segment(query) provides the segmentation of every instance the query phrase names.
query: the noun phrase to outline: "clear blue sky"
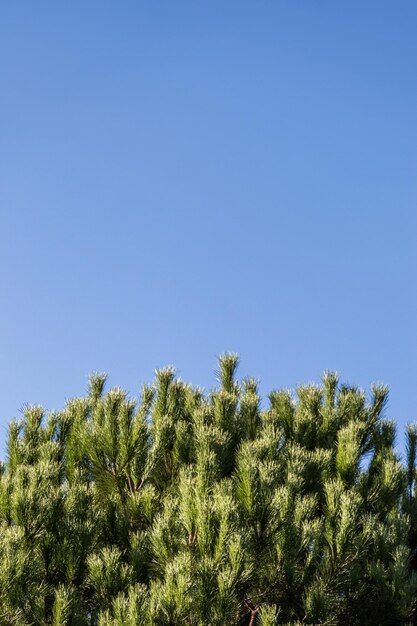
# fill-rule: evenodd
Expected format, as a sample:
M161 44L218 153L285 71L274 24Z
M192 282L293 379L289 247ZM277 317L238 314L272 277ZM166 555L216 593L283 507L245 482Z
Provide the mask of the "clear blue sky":
M0 349L0 441L3 448L7 423L28 402L54 409L61 407L66 398L85 392L88 373L96 369L109 372L111 385L121 384L136 396L142 383L152 381L154 368L175 363L182 378L208 388L214 383L215 356L228 349L241 354L240 374L260 377L262 391L318 380L324 369L337 369L344 380L368 389L372 381L385 381L392 389L387 415L403 424L417 418L416 289L417 249L417 4L415 0L391 1L270 0L250 1L24 1L0 2Z

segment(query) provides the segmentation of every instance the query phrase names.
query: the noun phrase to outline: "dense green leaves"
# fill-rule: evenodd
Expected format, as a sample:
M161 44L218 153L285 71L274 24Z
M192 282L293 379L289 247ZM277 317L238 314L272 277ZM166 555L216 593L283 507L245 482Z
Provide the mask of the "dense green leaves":
M295 397L289 391L272 391L269 405L263 409L256 379L236 380L238 358L228 353L219 359L218 386L207 394L180 381L171 367L157 372L153 387L144 387L138 402L118 388L105 392L106 376L97 373L91 377L87 397L70 400L62 412L47 415L38 407L28 407L21 421L10 424L7 461L0 466L0 626L269 626L307 624L391 625L417 622L417 517L416 488L417 426L409 425L406 431L406 456L404 464L394 449L395 425L382 415L387 401L387 387L373 387L370 401L360 389L341 385L336 373L325 373L321 386L300 386Z

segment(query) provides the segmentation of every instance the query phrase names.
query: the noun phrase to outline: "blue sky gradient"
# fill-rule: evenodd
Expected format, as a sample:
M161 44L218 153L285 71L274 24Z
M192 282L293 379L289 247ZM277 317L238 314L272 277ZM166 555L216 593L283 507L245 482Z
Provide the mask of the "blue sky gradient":
M152 381L154 368L175 363L182 378L208 388L214 384L215 356L228 349L241 354L240 374L260 377L262 391L318 380L324 369L338 369L343 380L369 389L371 381L385 381L392 389L387 414L402 425L417 418L416 246L417 242L417 7L416 1L220 1L201 2L17 1L0 5L0 276L2 292L0 315L0 449L4 449L7 423L29 402L58 410L67 398L84 393L89 372L107 370L110 385L120 384L137 396L142 383Z

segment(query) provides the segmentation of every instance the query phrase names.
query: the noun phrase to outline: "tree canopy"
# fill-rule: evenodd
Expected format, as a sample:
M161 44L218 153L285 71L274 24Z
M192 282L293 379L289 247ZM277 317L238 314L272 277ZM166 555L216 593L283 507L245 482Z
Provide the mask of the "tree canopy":
M10 423L6 461L0 468L0 624L6 626L273 626L282 624L381 625L416 623L417 559L416 461L417 427L411 424L406 429L406 458L403 462L394 448L396 425L383 416L389 390L383 386L374 386L369 398L358 388L341 384L336 373L325 373L320 385L299 386L294 394L284 390L270 392L268 402L261 402L256 379L236 380L237 358L233 353L219 358L218 385L208 394L178 379L172 367L157 371L154 385L144 387L137 402L118 387L105 392L106 376L97 373L90 378L88 395L70 400L62 411L49 413L38 407L27 407L21 420Z

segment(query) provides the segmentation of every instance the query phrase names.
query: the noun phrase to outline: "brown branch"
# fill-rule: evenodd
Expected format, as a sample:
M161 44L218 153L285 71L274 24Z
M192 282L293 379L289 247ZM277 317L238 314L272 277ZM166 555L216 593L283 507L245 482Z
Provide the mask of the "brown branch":
M250 600L251 599L246 599L245 602L245 606L246 612L250 614L250 618L249 625L247 626L254 626L257 614L258 614L259 610L259 608L254 606Z
M258 608L254 609L251 609L251 616L249 624L249 626L253 626L255 622L256 616L258 613Z

